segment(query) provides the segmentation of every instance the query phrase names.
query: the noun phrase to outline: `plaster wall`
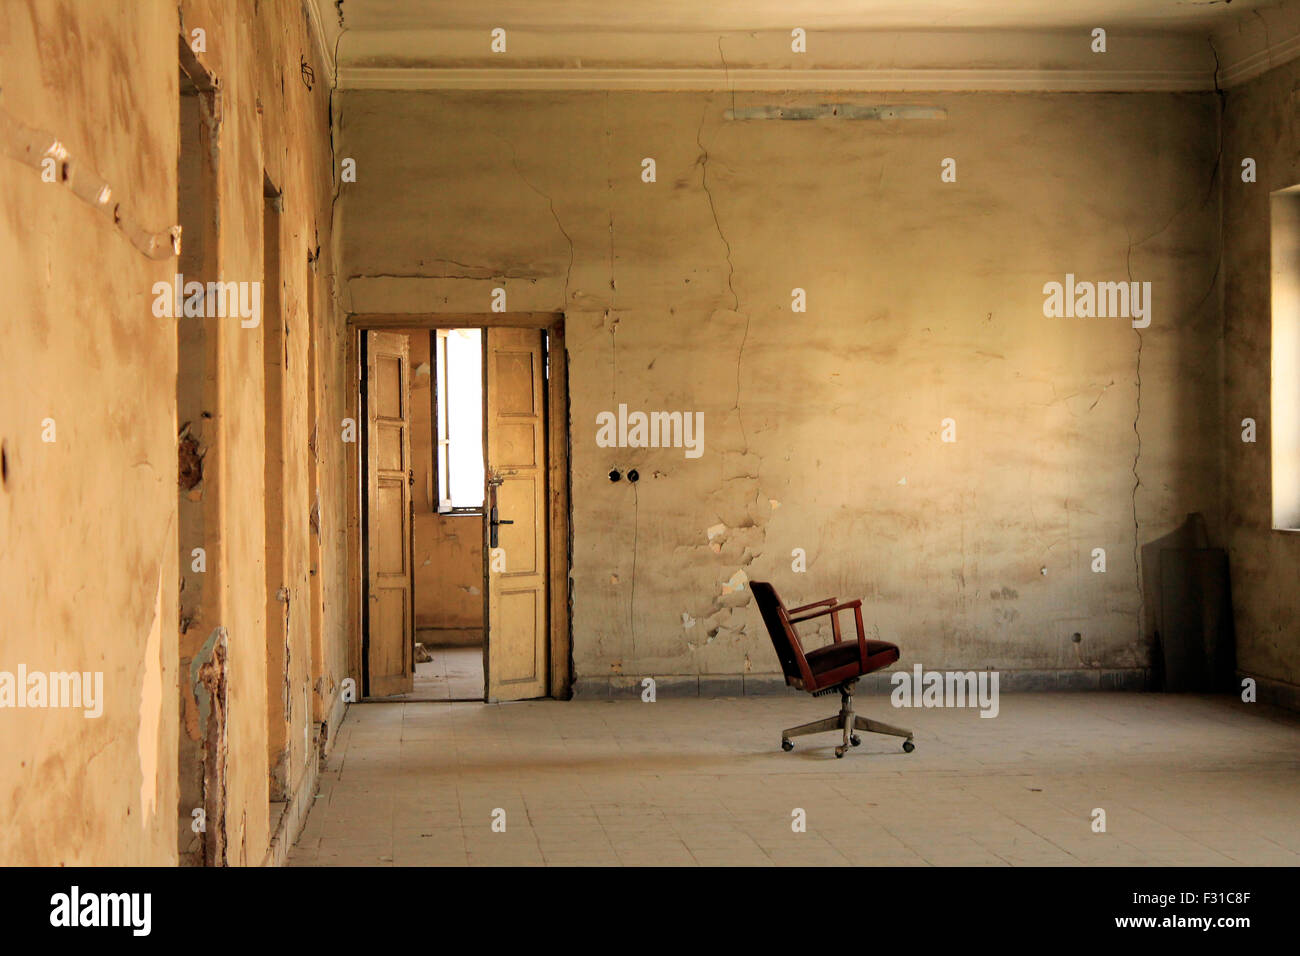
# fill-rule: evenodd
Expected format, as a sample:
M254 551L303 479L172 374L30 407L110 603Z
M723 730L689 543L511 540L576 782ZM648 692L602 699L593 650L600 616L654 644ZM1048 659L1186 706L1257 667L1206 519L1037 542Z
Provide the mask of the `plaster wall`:
M5 475L0 492L0 670L103 671L103 714L92 719L68 708L0 710L0 862L8 864L173 864L185 850L180 835L191 809L178 803L179 741L202 733L182 715L193 651L180 634L178 557L206 546L208 575L189 635L228 634L225 813L226 862L260 864L269 843L264 552L262 328L243 329L236 318L209 320L213 403L204 436L200 499L213 500L200 542L180 541L178 515L177 321L154 316L154 283L173 279L179 259L146 257L113 221L6 150L0 157L0 280L7 292L2 328L8 362L0 410ZM290 617L289 760L295 784L318 735L311 715L330 712L344 673L346 653L343 550L342 342L332 310L328 88L318 80L310 91L299 76L303 60L325 77L297 0L265 0L255 12L200 0L75 4L47 1L0 6L0 105L11 120L55 135L69 150L77 172L92 170L111 185L113 203L149 232L177 223L178 37L202 28L205 48L194 56L222 87L208 256L226 281L261 280L264 174L283 192L281 301L286 335L286 585L295 614ZM320 567L310 567L308 464L313 430L306 414L309 283L320 365L318 480L322 497ZM312 655L307 578L323 578L322 654ZM45 418L55 420L55 441L42 441Z
M867 629L903 646L903 666L1141 672L1150 665L1134 549L1201 511L1218 532L1222 420L1219 383L1217 101L1213 94L978 94L842 95L346 91L341 97L340 142L359 174L341 193L345 307L356 313L489 312L494 288L506 290L506 311L564 310L570 366L573 526L573 657L579 692L638 675L762 675L779 669L744 580L770 579L791 605L831 595L864 598ZM1045 318L1044 283L1078 280L1151 282L1151 325L1136 330L1128 318ZM598 447L596 415L627 410L703 413L703 454L692 459L680 448ZM907 121L727 121L726 109L831 102L938 106L947 119ZM640 483L609 482L609 469L639 469ZM940 181L943 159L956 159L957 182ZM792 312L792 290L805 290L808 311ZM1093 549L1106 549L1105 572L1093 572ZM944 419L954 421L956 441L943 442ZM644 159L655 160L655 181L644 181Z

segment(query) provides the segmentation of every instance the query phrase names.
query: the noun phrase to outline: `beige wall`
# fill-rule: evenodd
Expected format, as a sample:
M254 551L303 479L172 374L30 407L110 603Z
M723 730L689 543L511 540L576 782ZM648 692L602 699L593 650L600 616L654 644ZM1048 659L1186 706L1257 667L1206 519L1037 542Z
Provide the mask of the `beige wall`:
M416 627L421 633L416 638L427 643L481 643L483 620L482 516L422 514L416 513L414 550Z
M14 121L58 135L81 170L98 172L131 220L158 231L177 221L177 34L205 28L204 66L222 82L209 260L229 282L262 279L263 174L284 192L281 303L286 335L285 522L288 672L287 785L297 794L320 719L335 715L348 660L344 418L357 416L345 386L341 307L355 312L488 312L494 287L507 289L509 311L564 310L570 363L575 667L580 690L613 676L774 674L777 665L742 578L771 579L793 604L827 595L865 598L867 626L904 647L904 664L1049 672L1139 671L1148 664L1133 551L1199 510L1232 553L1241 669L1294 688L1300 680L1293 581L1300 539L1268 527L1268 190L1300 183L1290 101L1300 70L1292 63L1228 93L1219 182L1219 100L1212 94L1068 95L995 94L863 95L350 92L336 96L338 155L357 159L358 182L341 185L342 240L334 237L327 76L296 0L268 0L235 16L218 0L66 3L0 4L0 105ZM263 330L216 323L211 340L212 418L204 425L203 542L184 541L177 484L177 321L152 316L153 284L176 272L176 258L149 259L105 216L15 158L11 139L0 153L0 321L10 361L0 399L0 671L103 671L103 716L58 709L0 709L0 863L176 863L185 846L177 757L202 734L188 701L190 662L206 635L228 633L227 860L260 863L269 842ZM1121 319L1045 319L1042 286L1070 272L1083 279L1151 281L1155 312L1145 331ZM704 451L596 447L595 416L618 408L704 413ZM831 101L941 105L946 121L726 122L728 106ZM478 586L478 519L440 519L416 579ZM209 552L201 602L180 603L178 564L193 543ZM1242 445L1239 421L1258 420L1260 443ZM1240 182L1240 158L1259 161L1259 183ZM640 470L640 483L608 482L609 468ZM957 183L939 181L944 157L957 159ZM315 66L314 90L298 77L301 55ZM791 312L792 288L807 290L808 312ZM657 160L657 182L642 182L642 158ZM1107 550L1107 573L1089 570L1096 547ZM957 442L939 440L943 419L955 419ZM806 552L807 572L791 569L794 548Z
M1295 583L1300 560L1300 534L1272 530L1270 459L1270 191L1300 185L1300 144L1295 127L1294 89L1300 81L1300 63L1291 62L1226 93L1223 146L1224 332L1225 412L1220 434L1225 452L1225 521L1230 551L1239 671L1275 684L1276 697L1297 706L1300 696L1300 598ZM1241 420L1250 417L1257 421L1257 442L1243 443ZM1257 162L1257 182L1242 182L1242 160L1249 157Z
M429 329L408 332L412 378L412 457L415 475L413 497L414 607L417 630L437 632L417 635L417 639L434 644L455 639L459 644L481 639L483 621L482 566L482 516L438 514L434 470L434 443L436 436L432 415L431 392L433 380Z
M269 842L264 565L262 329L241 329L237 319L212 320L216 403L204 437L204 479L196 492L216 504L202 542L181 541L177 523L177 320L152 315L153 282L171 279L177 259L148 259L103 215L7 154L0 156L0 280L7 292L3 332L11 362L0 408L7 476L0 494L0 575L6 612L0 620L0 669L103 670L104 716L92 720L62 709L0 711L0 819L0 863L130 864L175 862L186 806L177 805L178 737L199 734L179 713L190 679L178 632L178 556L199 545L208 551L207 599L188 636L227 630L229 703L225 804L229 863L261 863ZM310 92L298 76L301 54L325 77L297 0L265 0L257 13L214 2L128 2L75 5L44 2L0 5L0 105L21 123L56 134L82 169L93 169L113 186L113 199L146 229L161 230L177 221L178 34L202 26L208 48L197 57L222 85L222 121L217 133L217 262L226 281L261 280L263 170L284 193L281 300L287 333L285 443L286 585L290 598L290 766L295 787L317 734L309 722L334 709L346 654L342 510L342 342L332 308L328 89L320 80ZM321 566L311 568L307 375L309 283L321 380L318 392ZM324 583L321 653L312 654L309 578L313 569ZM57 422L57 442L41 442L41 421Z
M565 310L572 408L574 659L580 690L611 675L775 673L777 663L747 591L726 591L735 574L772 581L794 603L830 595L867 598L867 626L904 646L904 664L1041 670L1146 667L1133 548L1203 511L1217 533L1221 433L1215 172L1217 105L1214 95L735 95L736 107L773 102L919 103L947 108L947 121L725 122L730 94L349 92L341 96L341 144L358 162L358 181L342 190L347 308L357 312L488 312L494 286L507 289L509 310ZM1042 285L1072 272L1082 279L1126 280L1151 281L1155 316L1141 333L1123 319L1044 319ZM706 450L697 460L676 449L597 448L595 416L622 403L634 410L703 411ZM605 478L613 466L643 474L638 486ZM808 313L791 313L792 288L807 290ZM957 159L958 182L939 181L943 158ZM942 419L956 419L957 443L940 442ZM1107 572L1089 570L1095 547L1107 549ZM641 181L644 157L657 160L657 182ZM807 552L807 573L792 571L793 548Z

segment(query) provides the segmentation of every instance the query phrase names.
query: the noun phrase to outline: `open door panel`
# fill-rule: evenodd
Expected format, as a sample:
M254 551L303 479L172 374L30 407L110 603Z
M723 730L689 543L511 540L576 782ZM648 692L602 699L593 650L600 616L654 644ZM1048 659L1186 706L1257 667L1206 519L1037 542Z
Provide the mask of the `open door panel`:
M410 457L410 407L409 341L404 333L368 332L367 365L367 570L368 632L367 665L370 697L385 697L414 691L414 627L412 566L411 503L413 472Z
M548 694L548 591L546 413L546 358L540 329L488 328L485 335L486 505L488 623L485 659L487 699L512 700L542 697Z

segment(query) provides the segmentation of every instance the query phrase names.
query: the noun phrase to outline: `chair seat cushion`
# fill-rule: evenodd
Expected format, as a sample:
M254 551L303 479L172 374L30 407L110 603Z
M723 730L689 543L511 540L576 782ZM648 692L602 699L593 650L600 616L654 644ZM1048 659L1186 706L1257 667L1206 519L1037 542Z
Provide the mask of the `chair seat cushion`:
M859 660L859 648L856 640L847 640L810 651L806 655L808 665L814 674L821 674L849 665L856 664ZM899 648L894 644L882 641L866 640L868 656L867 665L860 673L866 673L889 666L898 660L900 655Z

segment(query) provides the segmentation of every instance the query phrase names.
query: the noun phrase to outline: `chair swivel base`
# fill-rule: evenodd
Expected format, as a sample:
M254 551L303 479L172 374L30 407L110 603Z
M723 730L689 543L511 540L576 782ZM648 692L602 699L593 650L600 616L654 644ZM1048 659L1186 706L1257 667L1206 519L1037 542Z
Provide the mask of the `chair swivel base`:
M905 738L902 745L903 752L910 753L915 749L912 731L856 715L853 711L852 692L856 680L850 680L839 686L841 697L841 708L839 713L835 716L797 726L783 731L781 746L787 753L794 748L793 737L840 730L843 734L843 744L835 748L836 758L842 758L850 746L859 746L862 740L853 730Z

